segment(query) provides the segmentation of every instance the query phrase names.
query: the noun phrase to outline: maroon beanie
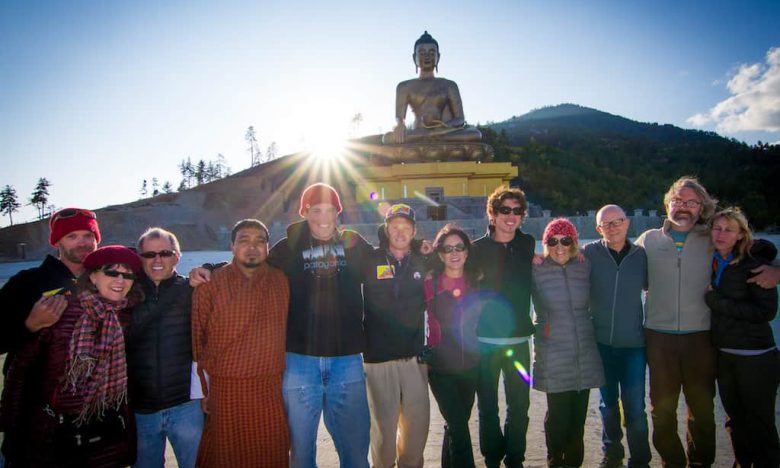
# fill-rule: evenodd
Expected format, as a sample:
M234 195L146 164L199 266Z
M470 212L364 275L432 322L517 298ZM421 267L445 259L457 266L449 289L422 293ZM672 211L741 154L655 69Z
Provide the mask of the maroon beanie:
M59 240L66 235L74 231L81 230L91 231L99 244L101 240L100 233L95 213L86 209L74 208L65 208L58 211L52 215L49 221L50 233L49 241L50 245L54 247Z
M564 218L556 218L550 222L544 230L542 242L546 245L550 238L556 235L561 235L570 237L576 244L578 241L578 235L575 226L568 220Z
M88 270L97 270L105 265L124 264L133 271L136 275L140 274L142 267L141 259L134 251L126 247L119 245L110 245L99 248L85 257L83 261L84 268Z
M321 183L316 183L307 187L302 193L300 201L299 214L303 217L311 206L323 203L328 203L336 207L337 213L341 213L342 207L339 195L333 187L327 184Z

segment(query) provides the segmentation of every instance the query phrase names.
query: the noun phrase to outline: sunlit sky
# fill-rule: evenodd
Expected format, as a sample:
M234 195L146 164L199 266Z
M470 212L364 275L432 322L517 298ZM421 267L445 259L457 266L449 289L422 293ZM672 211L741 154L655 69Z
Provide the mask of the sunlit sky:
M177 187L181 179L177 166L183 158L211 160L222 152L234 173L247 168L251 162L244 136L249 125L255 126L262 151L273 141L283 155L310 147L323 140L387 132L394 124L394 92L397 82L413 77L412 44L427 29L439 42L442 55L438 75L458 82L467 119L471 124L499 121L545 106L571 102L642 121L710 130L751 143L780 141L780 48L780 2L625 1L381 2L351 1L55 1L2 0L0 12L0 187L11 184L25 203L40 176L52 181L50 200L54 205L96 208L138 200L142 180L156 177ZM34 219L35 210L27 206L13 216L16 223ZM363 121L356 129L351 120L359 112Z

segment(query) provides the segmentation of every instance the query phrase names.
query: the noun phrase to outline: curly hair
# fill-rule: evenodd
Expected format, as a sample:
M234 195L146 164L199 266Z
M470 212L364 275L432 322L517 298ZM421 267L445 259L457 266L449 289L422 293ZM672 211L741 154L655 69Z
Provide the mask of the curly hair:
M517 200L523 212L521 216L525 218L527 214L528 206L527 200L524 192L520 189L515 187L499 186L488 196L486 209L489 217L495 217L498 213L498 209L505 200Z

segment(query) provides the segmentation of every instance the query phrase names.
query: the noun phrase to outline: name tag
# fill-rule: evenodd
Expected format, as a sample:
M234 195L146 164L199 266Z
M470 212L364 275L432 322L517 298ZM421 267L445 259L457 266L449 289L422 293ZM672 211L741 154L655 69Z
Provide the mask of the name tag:
M390 279L394 278L394 269L392 265L378 265L376 268L377 279L381 280L386 279Z

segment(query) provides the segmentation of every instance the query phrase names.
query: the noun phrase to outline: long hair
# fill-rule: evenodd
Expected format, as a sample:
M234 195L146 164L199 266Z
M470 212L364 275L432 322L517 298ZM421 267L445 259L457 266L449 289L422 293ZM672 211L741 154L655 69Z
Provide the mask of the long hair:
M725 219L730 226L736 226L742 235L741 239L737 240L733 248L734 258L730 264L737 264L749 255L749 251L753 241L753 236L746 217L739 207L729 207L720 211L713 215L709 223L710 230L714 223L719 219Z
M460 238L465 247L468 255L464 264L464 273L470 285L476 287L482 275L480 270L476 267L476 263L471 258L471 250L472 244L468 234L455 224L449 223L439 230L433 242L433 247L436 254L433 266L433 270L438 273L444 272L444 263L438 255L442 247L445 240L450 236L454 235Z

